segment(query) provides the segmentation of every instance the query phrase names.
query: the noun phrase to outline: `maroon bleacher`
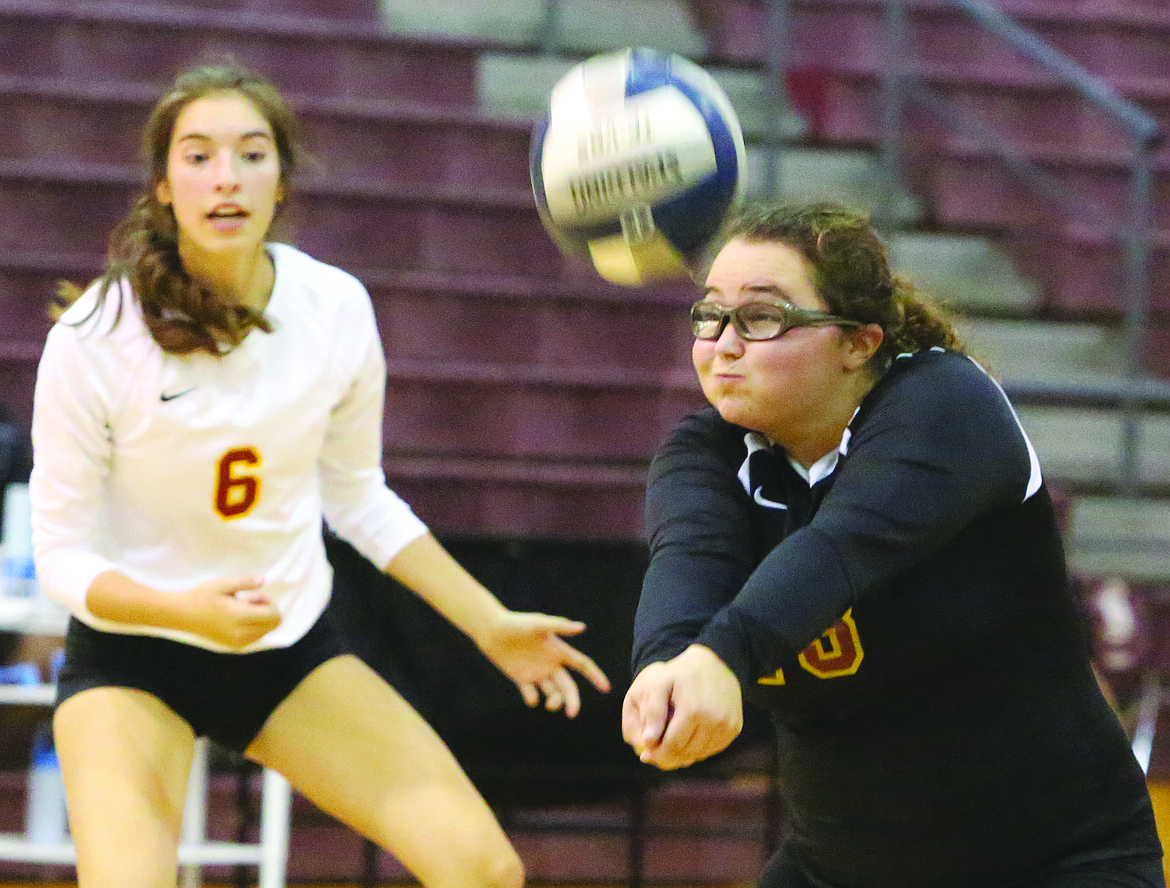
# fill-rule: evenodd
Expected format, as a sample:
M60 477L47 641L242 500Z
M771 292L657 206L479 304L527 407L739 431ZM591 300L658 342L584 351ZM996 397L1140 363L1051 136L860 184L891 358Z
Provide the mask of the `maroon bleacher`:
M689 372L684 312L688 290L628 290L602 285L583 263L560 256L540 225L527 183L528 124L485 115L476 108L476 59L483 47L471 41L390 37L358 0L329 17L330 4L289 0L75 4L64 0L0 0L0 206L13 209L0 216L0 311L8 320L0 347L0 392L25 420L46 301L57 277L85 280L100 267L106 235L142 180L136 160L138 127L158 88L179 64L210 53L228 53L270 74L298 106L316 159L297 191L286 229L292 242L357 274L371 286L390 362L386 441L391 481L417 490L415 505L437 528L598 536L634 539L640 534L640 475L654 446L681 412L701 401ZM915 52L909 63L923 83L1101 205L1107 216L1125 213L1127 142L1119 128L942 0L906 0ZM907 170L933 226L994 234L1042 289L1042 302L1031 309L1049 316L1118 316L1122 311L1121 244L1092 218L1068 219L1009 175L985 150L915 109ZM795 0L789 83L818 143L875 145L880 137L881 4L876 0ZM1007 0L1002 7L1164 121L1170 123L1169 14L1158 3L1048 3ZM704 2L713 59L749 63L763 58L767 4L759 0ZM1170 172L1164 152L1156 157L1152 304L1157 313L1170 309ZM582 532L586 500L611 517ZM1167 371L1161 350L1151 350L1150 368ZM505 502L529 504L505 521Z
M638 541L646 460L680 415L701 401L689 367L688 288L632 290L603 284L583 262L561 256L539 222L528 180L529 123L485 115L476 107L476 44L467 41L392 37L352 2L341 16L326 17L327 4L278 0L77 4L61 0L0 0L0 216L0 395L27 428L36 361L47 325L45 307L58 279L85 282L100 270L109 230L125 211L144 179L137 155L139 130L160 86L186 61L227 53L271 76L299 110L312 160L294 190L281 236L364 279L371 291L389 359L385 442L387 477L437 532Z
M260 9L258 2L243 11L192 3L72 3L65 0L4 0L0 5L0 74L166 86L176 69L204 59L230 56L263 72L289 93L360 98L390 96L397 100L466 107L474 105L478 46L454 41L415 40L387 35L376 21L336 19Z

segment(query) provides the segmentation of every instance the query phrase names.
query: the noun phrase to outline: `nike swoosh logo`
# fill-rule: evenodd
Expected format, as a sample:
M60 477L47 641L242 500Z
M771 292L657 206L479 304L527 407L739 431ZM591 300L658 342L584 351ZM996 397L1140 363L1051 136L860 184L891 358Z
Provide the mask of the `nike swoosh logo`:
M756 503L767 508L787 510L788 506L785 504L770 500L763 496L761 487L757 487L753 492L753 498Z
M187 394L195 390L193 387L189 389L173 393L160 393L160 401L164 402L168 402Z

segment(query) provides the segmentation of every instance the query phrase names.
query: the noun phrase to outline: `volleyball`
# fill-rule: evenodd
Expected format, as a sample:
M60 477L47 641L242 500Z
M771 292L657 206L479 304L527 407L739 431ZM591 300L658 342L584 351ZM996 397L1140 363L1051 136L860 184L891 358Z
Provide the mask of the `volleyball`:
M629 48L588 58L568 71L552 88L547 116L534 130L530 154L530 172L535 199L544 227L564 254L586 256L600 276L619 285L640 286L674 280L690 280L742 194L747 176L743 133L734 107L718 82L700 66L680 55L646 48Z

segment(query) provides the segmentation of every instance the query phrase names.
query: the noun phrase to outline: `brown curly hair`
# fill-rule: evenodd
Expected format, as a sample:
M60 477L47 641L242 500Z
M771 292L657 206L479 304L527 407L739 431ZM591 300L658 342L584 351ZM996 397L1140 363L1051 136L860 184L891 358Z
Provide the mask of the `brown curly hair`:
M949 312L918 290L910 281L892 272L885 244L866 216L842 205L830 203L798 204L752 204L730 221L725 232L727 239L782 243L800 252L811 265L814 286L831 313L866 324L877 323L886 335L873 360L879 367L886 367L897 354L937 347L960 352L966 350Z

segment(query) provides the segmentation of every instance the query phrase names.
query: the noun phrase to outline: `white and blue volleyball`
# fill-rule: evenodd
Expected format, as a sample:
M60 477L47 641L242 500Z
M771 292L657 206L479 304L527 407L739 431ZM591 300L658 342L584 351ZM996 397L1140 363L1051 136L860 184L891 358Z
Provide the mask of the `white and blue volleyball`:
M603 278L622 285L637 286L690 278L742 195L746 176L745 148L739 119L724 90L708 72L680 55L644 48L631 48L590 58L568 71L552 89L548 117L535 130L530 153L530 173L537 206L546 229L564 253L586 255Z

